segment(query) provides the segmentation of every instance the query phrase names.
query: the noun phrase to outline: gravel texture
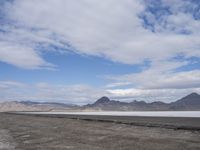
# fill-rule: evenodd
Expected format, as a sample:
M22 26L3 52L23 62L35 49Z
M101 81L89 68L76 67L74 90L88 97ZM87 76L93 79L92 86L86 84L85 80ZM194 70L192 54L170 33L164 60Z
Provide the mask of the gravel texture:
M200 134L199 130L181 129L172 129L158 126L154 127L142 126L133 125L114 122L102 122L102 120L89 120L82 118L77 119L77 118L70 119L70 117L48 116L40 116L22 115L8 114L2 113L0 116L0 149L5 150L10 150L14 149L19 150L67 150L132 150L200 150ZM190 124L196 124L195 120L192 120L195 122ZM146 123L147 125L149 120L148 119ZM142 124L145 124L144 120Z

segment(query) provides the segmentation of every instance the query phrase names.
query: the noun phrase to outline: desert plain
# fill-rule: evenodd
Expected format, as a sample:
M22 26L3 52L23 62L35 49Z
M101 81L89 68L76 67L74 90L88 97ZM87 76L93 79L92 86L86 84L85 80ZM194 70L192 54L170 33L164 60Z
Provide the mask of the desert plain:
M26 115L10 113L0 113L0 149L3 150L72 150L200 150L200 118L174 118L164 117L166 118L158 117L115 117L109 116L105 117L93 116L60 115Z

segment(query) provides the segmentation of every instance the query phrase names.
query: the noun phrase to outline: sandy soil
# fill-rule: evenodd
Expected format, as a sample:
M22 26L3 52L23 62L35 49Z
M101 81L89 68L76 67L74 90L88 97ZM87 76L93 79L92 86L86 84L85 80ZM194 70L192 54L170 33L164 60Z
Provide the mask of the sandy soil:
M78 120L67 118L48 117L36 116L17 115L11 114L0 114L0 149L4 150L8 149L27 150L67 150L65 149L74 150L189 150L200 150L200 131L180 130L169 129L158 127L151 127L139 126L124 124L120 124L112 122L104 122L94 121Z

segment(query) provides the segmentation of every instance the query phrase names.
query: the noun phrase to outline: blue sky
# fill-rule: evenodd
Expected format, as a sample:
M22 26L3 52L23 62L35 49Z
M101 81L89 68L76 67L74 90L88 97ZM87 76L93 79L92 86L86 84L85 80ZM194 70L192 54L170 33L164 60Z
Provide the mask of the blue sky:
M173 101L192 92L200 92L200 2L196 0L127 0L123 1L117 0L109 0L104 2L93 0L79 0L75 1L71 0L46 0L42 1L38 0L4 0L0 2L0 66L1 70L0 81L0 101L22 100L45 101L51 101L81 104L90 103L94 101L98 98L105 95L117 100L126 101L138 100L153 101L158 100L168 102Z
M105 84L103 81L105 75L121 75L135 72L139 72L142 70L142 66L147 66L147 64L135 65L127 65L119 63L114 63L106 59L97 57L91 57L74 54L71 53L62 55L53 53L49 53L44 56L44 59L56 65L56 69L55 67L54 70L48 69L34 69L32 70L20 68L15 67L15 66L4 63L0 63L3 73L1 78L4 80L9 80L26 81L27 83L44 82L44 81L49 83L56 84L91 84L95 86L101 86Z

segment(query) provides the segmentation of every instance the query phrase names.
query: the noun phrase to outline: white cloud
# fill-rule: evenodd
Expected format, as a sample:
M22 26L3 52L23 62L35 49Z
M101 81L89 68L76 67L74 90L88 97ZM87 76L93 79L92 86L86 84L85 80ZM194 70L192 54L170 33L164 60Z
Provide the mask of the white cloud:
M123 101L127 101L140 100L148 102L159 101L167 102L167 103L175 101L193 92L195 92L200 93L200 88L182 89L140 89L130 88L128 89L116 89L108 90L108 92L110 92L113 98L118 99Z
M169 102L177 99L192 92L200 92L200 70L183 71L177 72L175 69L190 63L186 61L184 62L179 62L170 60L172 62L164 61L159 61L160 63L155 62L151 64L149 68L137 73L128 74L117 76L108 76L105 78L111 82L107 85L109 93L113 93L111 95L117 98L124 99L132 99L134 98L138 100L144 100L148 101L159 100Z
M13 81L0 81L0 88L1 90L6 89L8 89L12 87L13 88L24 88L25 86L25 84L19 82Z
M112 82L111 85L117 85L115 86L125 83L130 86L141 89L180 89L195 88L200 87L200 71L198 70L185 71L179 72L175 71L177 67L178 68L185 65L189 64L190 63L186 61L184 62L171 61L172 62L164 61L159 61L160 63L154 62L156 63L152 63L150 67L138 73L128 74L117 76L107 76L106 78Z
M100 1L84 0L72 1L74 0L42 0L44 1L37 0L33 1L21 0L16 0L5 7L6 15L9 19L14 20L19 27L24 28L24 27L37 29L36 31L32 30L31 32L35 37L28 36L29 38L34 39L34 42L40 42L50 44L56 44L63 48L68 43L73 47L73 51L83 54L105 57L113 61L130 64L140 63L147 59L153 60L167 59L177 54L182 54L189 57L194 56L200 56L199 51L200 44L199 31L199 21L194 19L191 15L183 12L177 14L177 11L187 7L183 1L179 1L182 5L175 7L171 4L164 1L163 5L169 5L172 11L171 15L166 17L161 21L165 22L165 28L161 26L158 28L164 28L159 32L153 32L143 27L143 20L137 16L142 13L146 13L147 2L126 0L125 1L115 0ZM192 34L186 35L180 34L171 29L176 27L177 30L187 27L187 30L191 30ZM154 21L159 23L159 19ZM21 33L17 33L17 35L21 35ZM53 39L52 35L56 36ZM41 37L45 38L45 41Z
M31 101L48 102L61 102L71 104L79 104L81 105L95 102L98 99L103 96L107 96L113 99L123 101L143 100L149 102L156 101L160 101L169 102L174 101L192 92L200 93L200 87L193 88L181 89L151 89L129 88L120 89L100 88L96 87L87 85L67 85L51 84L44 82L33 84L28 84L15 81L0 81L0 87L1 91L0 96L0 101L13 101L17 100L22 101L22 100L27 101L27 100Z
M116 83L112 83L105 86L108 88L112 88L119 87L123 86L130 85L130 82L114 82Z
M22 46L17 44L4 42L1 41L0 44L0 61L10 64L20 67L28 69L37 69L42 67L43 68L52 68L55 66L51 64L46 62L47 61L43 60L37 52L29 47Z
M49 102L60 102L78 104L84 104L91 103L95 101L99 98L104 95L108 95L109 93L104 89L99 88L90 86L88 85L61 85L51 84L44 82L34 84L30 84L22 83L14 81L0 81L0 87L1 91L0 96L0 101L13 101L17 100L22 101L22 100L26 101L28 100L32 101Z
M89 86L66 86L50 85L43 83L34 86L35 93L23 97L19 96L19 98L26 99L33 99L38 100L39 98L53 100L59 97L62 101L66 98L76 101L84 101L95 98L101 95L106 94L113 96L125 97L136 96L140 94L159 96L156 92L171 100L169 94L176 95L173 98L199 88L199 70L175 72L176 69L187 64L189 66L191 62L185 60L191 57L200 57L200 20L193 18L197 5L189 1L175 0L162 0L162 7L168 6L170 13L159 13L159 17L147 10L146 8L153 4L148 1L132 0L108 0L104 1L86 0L36 0L32 1L24 0L14 0L12 3L6 2L3 9L5 15L4 19L5 23L0 24L1 28L4 32L0 32L0 61L14 65L23 68L31 69L44 68L55 68L52 64L42 58L43 51L52 51L51 45L58 47L58 49L54 49L55 52L61 52L70 50L76 53L94 56L104 57L112 61L128 64L137 64L147 60L151 62L150 66L139 73L111 77L112 81L105 89L97 89ZM141 17L142 15L146 17L147 21L151 22L153 27L146 25ZM183 56L183 61L176 61L171 59L178 55ZM132 86L132 88L122 89L111 89L122 86ZM150 29L154 27L154 32Z

